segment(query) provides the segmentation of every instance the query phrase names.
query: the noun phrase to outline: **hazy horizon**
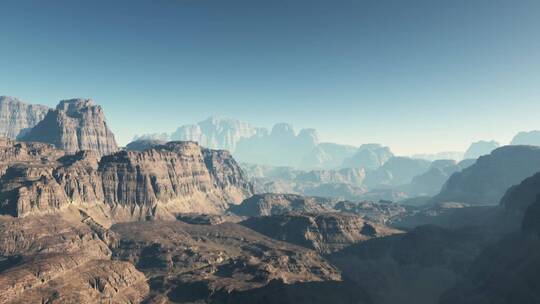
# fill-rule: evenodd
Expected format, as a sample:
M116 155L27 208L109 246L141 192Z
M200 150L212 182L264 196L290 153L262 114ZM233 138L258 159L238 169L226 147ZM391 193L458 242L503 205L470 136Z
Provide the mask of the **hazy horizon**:
M74 97L92 98L104 108L110 126L120 144L125 145L137 134L174 131L180 125L196 123L212 115L234 118L258 126L270 128L277 122L291 123L296 129L313 128L318 131L321 141L355 145L376 142L388 146L397 154L406 155L447 151L464 151L472 141L494 140L506 145L517 132L540 129L537 118L540 107L540 40L536 39L535 30L540 28L540 1L476 1L388 1L383 4L375 1L247 1L158 1L150 3L141 1L94 1L61 1L63 6L53 6L41 1L8 1L0 4L4 19L0 29L3 45L0 49L0 62L5 72L0 75L0 95L14 96L31 103L39 103L54 107L59 100Z

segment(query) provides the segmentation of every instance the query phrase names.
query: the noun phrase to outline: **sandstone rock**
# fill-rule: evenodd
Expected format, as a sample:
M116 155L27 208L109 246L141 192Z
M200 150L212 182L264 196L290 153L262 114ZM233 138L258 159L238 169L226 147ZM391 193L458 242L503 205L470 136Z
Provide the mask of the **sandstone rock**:
M16 98L7 96L0 96L0 137L5 137L13 139L20 135L25 133L43 119L49 110L48 106L33 104L28 104L23 102Z
M8 261L0 267L0 303L95 303L109 298L113 303L138 303L145 297L149 289L144 275L127 262L110 261L111 251L108 246L113 237L111 233L76 210L60 215L37 216L30 218L17 218L0 216L0 260Z
M49 146L41 144L6 142L0 149L0 157L4 156L15 155L15 159L29 159L25 162L5 162L6 169L0 180L1 213L21 217L36 214L56 212L73 204L95 216L99 213L108 218L107 223L118 221L151 218L174 218L174 213L185 212L219 213L228 208L228 203L238 202L251 195L253 190L251 184L245 180L243 173L228 152L204 149L191 142L172 142L141 152L122 151L100 158L98 152L81 151L74 155L65 155Z
M386 227L383 225L367 221L356 215L343 213L319 213L298 212L291 213L258 217L253 217L241 222L241 224L256 231L272 238L296 244L304 247L313 249L322 254L328 254L342 249L353 244L373 238L399 233L400 231Z
M52 144L68 153L75 153L82 150L89 150L98 151L102 156L116 152L118 148L113 134L108 127L102 108L89 99L72 99L60 101L55 110L49 111L43 120L25 134L19 137L19 140L44 142Z
M325 212L331 211L332 200L314 197L307 197L291 194L274 194L269 193L265 194L257 194L245 200L240 204L236 206L231 206L230 210L236 214L244 216L262 216L284 214L292 211Z
M377 202L369 201L361 201L357 202L345 201L341 201L335 204L334 209L341 212L351 213L356 214L367 220L372 221L378 223L384 223L392 221L393 219L402 215L406 212L405 208L399 204L388 201L381 201Z
M340 281L341 277L338 271L313 251L294 245L273 240L237 224L225 223L218 225L191 225L178 221L156 221L148 222L116 224L111 228L118 236L119 241L113 246L114 258L131 262L147 275L155 292L173 301L183 302L210 301L214 298L225 297L222 301L226 302L227 295L236 291L255 291L277 280L287 284L310 282Z
M126 150L131 151L142 151L146 150L155 146L162 145L166 143L166 141L155 139L140 139L133 141L126 145Z

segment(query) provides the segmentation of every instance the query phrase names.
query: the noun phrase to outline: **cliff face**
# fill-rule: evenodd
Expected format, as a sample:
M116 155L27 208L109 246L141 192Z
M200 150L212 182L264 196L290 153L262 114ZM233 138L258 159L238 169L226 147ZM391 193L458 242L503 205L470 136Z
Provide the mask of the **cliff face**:
M252 185L245 181L243 173L228 152L203 149L194 142L173 142L141 152L123 151L100 158L98 152L83 151L73 155L65 155L49 145L33 143L19 143L6 140L0 150L0 159L4 160L5 173L0 177L0 197L3 202L0 206L0 213L8 214L21 217L33 214L54 212L74 204L83 209L97 210L117 220L143 219L147 217L170 217L177 212L197 212L218 213L226 209L229 203L238 202L252 194ZM20 162L14 161L5 155L14 154L25 161Z
M44 118L49 110L48 106L33 104L28 104L23 102L16 98L5 96L0 96L0 137L15 138L20 134L28 131L28 129L33 127Z
M370 222L365 220L360 216L351 214L330 212L326 213L305 213L301 212L259 217L253 217L241 222L242 225L275 239L285 241L316 250L318 253L327 254L338 251L357 242L365 241L369 239L399 233L400 231L389 228L383 225Z
M489 155L482 156L471 166L459 172L453 174L443 186L440 193L432 199L433 202L460 202L472 204L494 205L498 203L505 193L508 188L519 183L526 178L532 175L540 170L540 148L532 146L505 146L495 150Z
M31 141L44 142L52 144L68 153L75 153L82 150L89 150L98 151L100 155L107 155L116 152L118 148L113 134L108 127L105 118L102 108L89 99L72 99L70 100L64 100L59 103L55 110L49 111L43 120L25 134L19 137L20 140L27 141Z
M240 204L236 206L232 206L230 211L242 216L264 216L285 214L293 211L314 212L327 212L332 210L331 206L335 202L331 199L329 199L314 197L308 197L292 194L277 194L268 193L264 194L257 194L245 200Z

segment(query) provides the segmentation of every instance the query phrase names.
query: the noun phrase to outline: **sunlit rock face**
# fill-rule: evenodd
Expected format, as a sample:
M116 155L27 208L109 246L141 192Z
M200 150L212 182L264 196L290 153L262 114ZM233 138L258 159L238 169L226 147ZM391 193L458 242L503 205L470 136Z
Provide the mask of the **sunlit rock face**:
M49 143L71 154L84 150L89 150L96 151L101 155L107 155L116 152L118 148L113 134L106 123L104 112L100 106L95 104L91 99L72 99L60 101L55 110L49 111L42 121L41 121L25 134L17 138L23 141L33 141Z
M35 104L27 104L16 98L7 96L0 96L0 137L5 137L14 139L18 136L23 134L33 127L43 119L49 110L47 106Z
M245 180L243 173L229 153L225 151L204 149L192 142L171 142L142 152L122 151L100 158L97 152L83 151L70 155L47 144L4 141L0 150L1 166L4 173L0 178L0 196L3 200L0 212L20 217L59 211L71 205L94 210L98 209L113 221L163 217L174 218L172 214L179 212L196 212L219 213L226 209L229 203L237 203L252 195L252 185Z

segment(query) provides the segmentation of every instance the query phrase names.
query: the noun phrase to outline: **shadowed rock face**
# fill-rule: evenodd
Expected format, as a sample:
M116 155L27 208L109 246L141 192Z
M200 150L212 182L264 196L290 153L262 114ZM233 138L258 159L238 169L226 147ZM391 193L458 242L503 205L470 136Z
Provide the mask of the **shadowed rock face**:
M100 159L96 152L80 152L74 155L66 155L48 145L33 143L18 143L6 140L0 148L0 160L5 160L0 165L5 172L0 178L0 212L20 217L35 214L55 212L71 205L75 205L90 212L98 212L109 217L108 221L142 219L149 217L161 217L174 218L173 214L179 212L198 212L217 213L226 209L229 203L239 202L252 194L252 185L245 180L242 172L228 152L204 149L191 142L173 142L142 152L121 151Z
M48 106L33 104L28 104L23 102L16 98L5 96L0 96L0 137L5 137L13 139L27 131L43 119L49 110Z
M540 170L540 148L532 146L505 146L495 150L489 155L483 156L478 159L476 163L458 173L453 174L443 187L440 193L433 198L432 202L447 202L451 201L472 204L482 204L493 205L498 204L508 188L519 183L524 179L532 175Z
M113 134L108 127L105 118L102 108L89 99L72 99L61 101L55 109L48 112L44 119L25 134L19 137L19 140L44 142L52 144L68 153L75 153L82 150L91 150L96 151L101 155L106 155L116 152L118 148Z
M520 303L538 303L540 296L540 196L534 201L529 204L522 218L521 228L509 234L496 243L489 246L478 256L470 268L466 276L462 279L442 297L440 303L445 304L455 303L460 304L484 304L499 303L503 304Z
M263 234L276 239L285 241L316 250L320 253L326 254L340 250L355 243L378 237L399 233L400 231L386 227L385 226L364 220L360 217L352 214L338 213L303 213L294 213L250 218L240 223L241 224Z
M481 251L487 242L481 231L471 228L453 231L433 226L422 226L408 233L373 239L350 246L327 257L331 262L343 271L343 276L348 278L360 288L365 290L374 303L382 304L403 303L433 304L438 302L439 297L459 279L466 273L468 268Z

